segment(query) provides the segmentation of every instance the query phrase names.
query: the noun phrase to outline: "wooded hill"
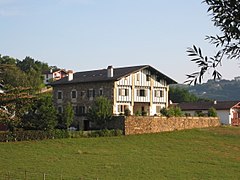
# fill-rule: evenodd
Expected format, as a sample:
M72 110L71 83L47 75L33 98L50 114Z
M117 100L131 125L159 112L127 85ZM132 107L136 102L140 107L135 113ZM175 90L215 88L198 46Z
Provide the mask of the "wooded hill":
M212 80L208 80L207 83L199 84L192 86L180 84L171 86L171 87L175 87L184 88L188 90L191 93L195 94L197 97L202 98L210 99L215 100L240 100L240 81L234 80L222 80L216 81Z

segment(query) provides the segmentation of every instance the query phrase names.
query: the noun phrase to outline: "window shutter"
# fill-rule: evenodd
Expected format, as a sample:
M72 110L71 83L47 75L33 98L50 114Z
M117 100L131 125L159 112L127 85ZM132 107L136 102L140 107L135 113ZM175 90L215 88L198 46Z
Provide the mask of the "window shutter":
M95 97L95 90L93 88L93 97Z
M125 89L125 96L129 96L129 90L127 89Z

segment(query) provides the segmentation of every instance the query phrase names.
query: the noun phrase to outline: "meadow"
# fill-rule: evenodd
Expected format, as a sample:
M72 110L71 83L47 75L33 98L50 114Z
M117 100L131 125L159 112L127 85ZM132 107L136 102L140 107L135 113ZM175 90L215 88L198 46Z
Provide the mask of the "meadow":
M212 128L198 129L151 134L111 137L85 138L53 139L54 140L32 141L16 142L0 143L0 179L32 179L36 180L45 178L46 180L51 179L240 179L240 127L218 127Z

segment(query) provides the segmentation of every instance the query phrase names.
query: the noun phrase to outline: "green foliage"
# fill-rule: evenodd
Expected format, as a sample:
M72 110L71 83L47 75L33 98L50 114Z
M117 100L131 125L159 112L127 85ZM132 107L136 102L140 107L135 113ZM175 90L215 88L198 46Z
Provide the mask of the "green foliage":
M163 108L160 110L160 112L163 116L170 117L182 117L183 115L183 113L179 107L170 107L169 109Z
M11 65L7 64L0 64L0 82L4 84L5 86L9 88L23 87L27 87L31 84L29 84L27 75L18 68L15 64Z
M194 114L194 116L199 117L206 117L207 115L208 114L201 112L203 111L196 111Z
M216 55L209 57L203 55L201 49L195 46L187 49L188 55L192 58L191 61L195 62L198 66L200 70L191 74L187 75L187 79L186 83L193 84L202 83L203 75L211 70L212 70L212 77L215 79L219 79L222 77L216 67L220 66L224 57L232 59L234 58L239 59L240 57L240 20L239 22L240 12L239 10L240 6L240 0L233 0L229 1L223 0L204 0L203 2L208 5L208 11L212 17L212 20L215 26L220 29L221 34L214 36L207 36L206 39L207 40L216 47L217 51Z
M33 58L27 57L21 61L17 59L12 58L8 56L3 56L2 58L0 54L0 82L6 85L7 86L16 88L17 87L30 87L33 89L38 90L44 86L43 81L42 72L48 70L49 68L47 64L39 61L35 61Z
M147 116L147 112L146 111L142 111L142 115L141 113L142 116Z
M137 116L141 116L143 114L139 113L141 112L137 110L135 114Z
M97 97L93 105L89 110L88 114L87 115L87 119L95 123L99 126L104 129L106 129L107 122L111 120L112 114L112 106L110 100L105 97L101 96L99 97Z
M63 113L62 114L58 114L58 128L61 129L66 129L72 124L74 116L74 113L71 103L68 102L66 107L63 109Z
M211 107L208 111L208 116L211 117L217 117L217 112L215 108Z
M185 102L195 102L200 100L201 99L196 96L196 95L189 93L189 92L186 88L174 87L170 87L169 90L169 98L172 102L176 103Z
M22 116L26 113L36 97L32 94L31 89L27 88L12 88L6 90L5 93L0 94L0 122L4 124L5 125L7 125L10 130L13 130L19 126L21 121Z
M0 132L0 142L4 142L19 141L39 140L48 139L53 139L68 138L69 136L68 132L63 130L59 130L57 129L55 130L49 131L31 130L20 131L8 132Z
M124 111L124 115L126 116L130 116L131 114L131 112L127 107Z
M118 136L123 135L123 131L121 130L114 130L102 129L104 130L93 131L90 133L88 133L88 137L107 137Z
M27 113L24 114L22 118L22 122L21 126L25 129L32 130L49 130L54 129L57 123L56 111L54 105L53 107L52 98L50 95L46 95L44 96L43 96L38 99L34 100L33 104L31 106L28 110Z

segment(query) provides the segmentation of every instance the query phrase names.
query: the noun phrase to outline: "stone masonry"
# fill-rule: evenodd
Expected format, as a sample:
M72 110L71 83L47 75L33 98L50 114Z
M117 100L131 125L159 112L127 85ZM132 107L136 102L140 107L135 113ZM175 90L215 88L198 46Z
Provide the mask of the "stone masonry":
M167 131L182 130L187 129L200 128L213 127L220 126L220 122L219 118L213 117L173 117L169 118L165 117L141 116L130 116L125 118L125 135L137 134L156 133Z

